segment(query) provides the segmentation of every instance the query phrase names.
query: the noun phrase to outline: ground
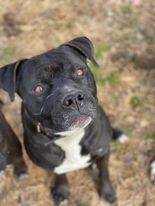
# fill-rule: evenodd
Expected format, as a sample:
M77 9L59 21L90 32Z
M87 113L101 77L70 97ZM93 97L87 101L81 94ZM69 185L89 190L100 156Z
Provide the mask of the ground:
M129 137L129 142L122 145L116 142L111 143L111 154L109 167L112 181L117 193L118 200L117 206L154 206L155 202L155 186L150 183L147 172L149 160L155 151L155 63L154 57L155 53L155 2L152 0L143 1L145 0L94 0L73 0L30 0L25 1L19 0L0 0L0 66L19 59L32 56L38 54L56 46L77 36L87 36L93 41L95 48L95 56L100 66L100 70L90 65L97 81L98 89L98 96L101 104L105 110L114 126L122 128ZM8 167L6 171L0 175L0 206L46 206L53 205L48 189L50 181L46 172L32 163L24 152L24 157L28 166L28 176L18 181L12 174L12 166ZM77 172L69 173L68 177L70 185L70 199L62 204L72 206L104 206L108 205L105 201L100 199L96 191L94 180L97 181L96 175L96 171L82 170ZM11 104L6 92L0 91L1 98L6 103L3 110L8 120L21 141L23 133L21 122L20 109L20 98L16 96L16 101Z

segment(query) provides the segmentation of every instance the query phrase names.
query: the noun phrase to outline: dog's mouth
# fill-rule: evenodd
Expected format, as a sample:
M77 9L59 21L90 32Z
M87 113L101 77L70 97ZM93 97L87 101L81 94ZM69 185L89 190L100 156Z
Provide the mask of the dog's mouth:
M56 102L51 100L52 104L49 104L51 103L47 101L43 108L40 119L41 119L41 123L45 128L49 128L55 132L71 131L77 129L83 129L87 127L94 118L96 118L96 115L97 101L94 97L85 95L85 101L82 102L80 106L79 104L79 108L70 108L62 107L62 104L59 104L57 100Z
M55 130L48 128L45 127L40 124L42 123L38 123L37 126L37 131L38 133L42 132L46 134L46 135L50 137L50 135L51 137L53 133L54 134L58 135L63 133L64 132L71 132L78 129L83 129L87 127L90 123L92 121L92 117L84 115L83 115L76 117L72 118L72 121L70 125L67 129L60 131Z
M87 127L92 120L93 119L89 116L85 115L79 115L81 116L77 116L73 118L72 117L72 121L70 127L68 128L69 132L71 130L82 128L83 128Z

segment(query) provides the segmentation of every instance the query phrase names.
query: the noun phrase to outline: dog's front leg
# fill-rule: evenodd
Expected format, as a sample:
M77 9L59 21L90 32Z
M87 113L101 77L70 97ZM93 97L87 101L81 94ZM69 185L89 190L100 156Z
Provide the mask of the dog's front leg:
M97 166L99 170L99 185L100 183L99 188L100 186L99 190L101 197L102 197L107 201L111 203L115 202L116 200L115 192L114 192L109 176L108 164L109 158L109 153L108 153L102 157L98 158L97 161Z
M27 173L27 167L23 159L22 154L20 154L20 156L15 158L14 162L13 163L14 169L14 173L16 176L16 177L20 178L26 175Z
M65 174L60 174L62 175L56 175L55 184L53 188L51 190L53 198L55 204L58 205L63 201L66 199L68 199L69 193L69 188L67 178Z

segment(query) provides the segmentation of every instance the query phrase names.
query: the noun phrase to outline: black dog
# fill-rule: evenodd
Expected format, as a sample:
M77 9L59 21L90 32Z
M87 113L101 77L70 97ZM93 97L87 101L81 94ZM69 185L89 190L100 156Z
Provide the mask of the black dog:
M13 164L14 168L14 174L18 177L19 177L25 174L27 170L27 168L22 157L22 150L21 145L17 137L8 123L5 118L1 110L2 104L1 100L0 103L0 171L4 170L8 164Z
M108 119L103 110L98 103L95 81L86 61L89 59L93 64L97 65L94 56L92 43L87 37L79 37L61 45L58 48L50 50L40 55L32 57L31 59L26 59L7 65L0 69L0 86L9 93L12 101L16 91L23 100L22 107L22 118L24 129L24 141L27 153L33 162L42 167L56 174L56 185L51 190L55 203L58 204L69 196L68 185L65 173L87 167L95 161L99 170L100 184L100 195L108 201L112 203L116 200L115 194L110 181L108 170L109 148L109 144L113 136L118 136L111 127Z

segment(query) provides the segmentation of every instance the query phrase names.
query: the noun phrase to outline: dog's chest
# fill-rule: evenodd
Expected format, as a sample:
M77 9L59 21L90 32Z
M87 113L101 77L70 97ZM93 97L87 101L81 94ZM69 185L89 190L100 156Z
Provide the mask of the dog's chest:
M84 129L80 129L74 132L68 132L64 133L64 137L59 139L55 141L55 144L59 146L65 153L65 158L61 165L60 165L54 169L54 172L58 174L62 174L68 172L84 168L89 166L90 164L89 159L90 161L91 157L90 155L84 155L86 156L81 155L81 145L79 144L81 140L84 135Z

